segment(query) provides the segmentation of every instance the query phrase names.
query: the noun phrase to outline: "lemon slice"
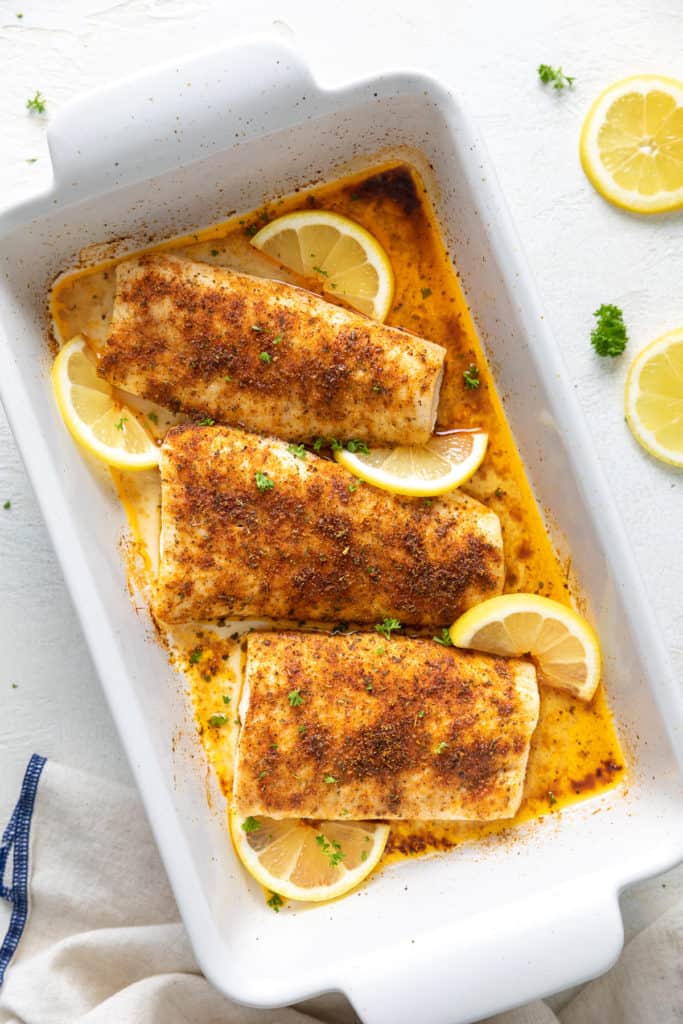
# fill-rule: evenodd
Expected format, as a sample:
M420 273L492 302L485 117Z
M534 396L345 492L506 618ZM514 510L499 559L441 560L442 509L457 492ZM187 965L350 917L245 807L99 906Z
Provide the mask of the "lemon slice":
M656 75L640 75L617 82L608 88L597 98L585 119L580 138L580 156L585 173L600 194L616 205L633 212L656 213L676 209L683 205L683 82Z
M471 477L483 461L487 449L488 434L476 431L460 431L449 435L435 436L423 446L399 446L392 448L371 448L366 453L358 451L352 452L344 448L335 452L335 459L356 476L380 489L393 493L411 496L435 496L453 490Z
M591 700L600 681L601 657L598 638L588 623L572 609L550 599L532 594L519 593L502 595L485 601L467 611L455 622L450 631L452 643L458 647L470 648L491 654L512 657L530 654L536 664L539 681L549 686L564 690L585 701Z
M58 407L64 421L75 440L90 453L111 466L126 470L142 470L158 465L159 455L157 446L131 410L116 400L111 386L97 375L95 363L89 355L85 340L77 335L61 349L53 365L52 382Z
M629 369L625 390L625 409L627 421L635 437L646 450L659 459L679 467L683 467L683 328L679 328L655 340L638 354Z
M306 210L285 215L267 224L250 240L254 246L288 268L303 276L315 278L323 286L323 291L340 299L353 308L377 320L384 320L390 310L394 289L394 276L388 256L378 241L360 225L344 216L323 210Z
M363 881L377 865L383 853L389 833L389 826L380 823L347 821L324 821L316 823L300 819L275 820L265 817L243 817L233 810L230 815L230 830L236 852L248 872L266 889L288 899L309 902L318 902L340 897Z

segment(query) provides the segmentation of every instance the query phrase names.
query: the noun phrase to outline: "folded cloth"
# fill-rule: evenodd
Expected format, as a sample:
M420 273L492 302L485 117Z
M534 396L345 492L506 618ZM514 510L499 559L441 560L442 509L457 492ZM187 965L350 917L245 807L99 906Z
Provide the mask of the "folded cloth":
M7 902L7 935L0 948L0 985L4 966L6 971L0 994L0 1024L297 1024L353 1024L359 1020L342 996L330 995L311 1000L295 1009L257 1010L236 1005L217 993L202 976L192 954L137 794L127 788L33 756L28 766L19 802L5 833L0 860L0 894ZM489 1019L488 1024L674 1024L683 1021L683 900L633 938L615 969L586 986L557 1015L542 1001ZM6 884L7 869L12 860L12 885ZM0 915L0 936L6 928Z

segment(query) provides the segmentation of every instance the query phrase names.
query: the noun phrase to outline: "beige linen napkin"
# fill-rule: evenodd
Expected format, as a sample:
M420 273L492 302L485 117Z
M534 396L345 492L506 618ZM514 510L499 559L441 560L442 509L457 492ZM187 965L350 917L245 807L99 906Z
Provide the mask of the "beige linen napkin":
M133 790L48 761L37 784L31 822L30 882L30 913L0 989L0 1024L277 1024L351 1024L358 1019L342 996L325 996L294 1009L259 1011L238 1006L217 993L201 975L194 960L137 794ZM683 1021L683 903L665 914L631 941L617 967L603 978L588 985L557 1015L541 1001L491 1019L496 1024L672 1024ZM9 923L9 903L6 912L0 909L0 941ZM8 862L2 894L8 896ZM16 908L12 925L16 936L18 922ZM17 867L23 853L13 850Z

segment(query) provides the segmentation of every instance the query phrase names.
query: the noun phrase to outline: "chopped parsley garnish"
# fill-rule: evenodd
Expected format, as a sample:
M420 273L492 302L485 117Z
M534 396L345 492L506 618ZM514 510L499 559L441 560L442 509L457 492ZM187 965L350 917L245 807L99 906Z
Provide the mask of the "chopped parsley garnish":
M442 754L446 749L448 747L448 743L445 741L441 741L437 746L435 752L438 755Z
M300 706L304 703L304 699L302 697L300 693L300 688L291 690L288 694L288 699L290 706L295 707Z
M189 660L190 664L194 664L198 663L202 655L202 648L196 648L190 653Z
M301 460L305 460L307 456L307 453L304 445L302 444L294 445L296 444L288 444L288 452Z
M557 803L557 798L553 792L549 790L547 793L547 798L550 806L552 806Z
M375 625L375 630L384 635L387 640L391 639L392 632L402 628L399 620L393 617L385 617L383 622Z
M422 288L421 289L421 294L423 299L425 299L431 296L432 292L430 288L428 287L424 287Z
M343 449L343 443L334 438L317 437L313 444L314 451L319 452L322 447L330 447L333 452Z
M258 232L259 228L258 224L252 224L246 226L244 230L246 235L251 238Z
M499 498L497 499L502 499L504 496L505 492L501 487L497 487L494 492L495 497Z
M252 816L249 816L243 821L241 826L242 830L246 833L250 833L258 830L261 826L260 822Z
M38 162L38 158L34 157L32 158L27 158L25 161L26 163L31 164Z
M349 452L354 453L359 452L363 454L369 454L369 449L366 443L359 440L351 439L346 442L346 447Z
M213 728L217 728L221 727L226 724L228 720L226 714L218 713L220 714L215 714L209 717L208 724Z
M355 479L354 482L350 483L348 487L349 492L354 493L358 488L358 487L362 485L363 481L359 479Z
M433 640L438 643L445 647L449 646L453 646L448 627L443 627L440 636L434 636Z
M370 693L374 691L374 686L372 682L366 682L365 687L366 691Z
M197 421L199 426L211 426L215 424L215 420L210 417L206 417L201 420Z
M300 735L304 735L306 733L307 729L306 725L303 724L298 726L298 731Z
M224 381L228 382L232 382L233 378L231 376L227 375L223 377Z
M40 91L36 91L34 96L26 101L26 108L31 112L44 113L46 108L46 101Z
M597 354L601 356L615 357L621 354L625 349L628 339L622 311L617 306L610 304L602 304L593 314L597 319L597 324L591 332L591 342Z
M255 324L251 326L252 331L258 332L262 332L266 329L264 327L258 324Z
M211 249L210 251L210 255L213 257L215 257L219 255L219 250L215 249Z
M266 902L268 906L276 912L279 913L280 909L284 904L282 899L280 895L276 893L272 893Z
M153 423L156 425L158 424L158 416L155 412L152 412L148 413L148 419Z
M316 836L316 841L323 854L329 858L329 863L331 867L335 867L339 865L345 857L340 843L336 840L332 840L332 843L328 842L324 835L320 834Z
M326 277L329 277L329 273L325 270L317 266L313 266L312 268L314 272L316 272Z
M324 776L324 782L327 784L333 784L337 782L337 778L329 774Z
M375 653L379 655L383 655L385 653L385 649L383 645L379 645L375 650Z
M420 719L424 718L426 712L423 710L422 710L418 712L418 718Z
M259 781L266 777L268 773L268 770L264 769L264 770L260 771L257 777Z
M272 357L270 353L266 351L262 351L259 357L261 362L269 365L272 361Z
M537 69L540 80L544 84L552 84L554 89L560 91L566 87L570 88L574 85L575 78L564 74L561 67L555 68L546 64L540 64Z
M361 861L363 862L367 860L368 856L368 852L364 849L361 853Z
M124 431L124 424L129 418L123 415L120 420L115 424L115 428L120 431Z
M383 391L382 385L374 384L372 386L372 391L375 392L379 392Z
M265 473L258 470L255 474L255 480L258 490L262 492L267 491L274 488L275 485L273 480Z
M222 698L223 704L228 705L230 704L232 699L231 696L227 695L222 695Z
M3 504L3 509L8 510L11 508L11 502L8 498Z
M471 363L467 369L463 373L463 379L466 389L476 389L480 388L479 370L475 363Z
M271 344L275 345L279 344L283 339L283 334L279 334L273 338Z

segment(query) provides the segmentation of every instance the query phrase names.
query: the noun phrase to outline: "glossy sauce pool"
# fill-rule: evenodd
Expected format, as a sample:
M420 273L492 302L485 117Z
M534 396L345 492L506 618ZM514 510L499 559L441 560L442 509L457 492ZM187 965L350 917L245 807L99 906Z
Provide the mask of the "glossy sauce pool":
M388 322L444 345L448 352L437 429L486 429L490 447L483 464L463 489L490 507L500 516L505 546L506 592L531 591L570 604L570 563L561 564L547 534L506 419L455 272L439 232L429 198L416 172L405 164L390 164L271 203L255 213L153 247L156 251L170 249L198 260L286 280L321 292L320 283L288 273L255 250L248 240L263 223L291 210L319 207L345 214L366 227L385 247L395 272L396 290ZM540 719L532 743L522 805L514 820L490 823L393 822L386 857L394 858L453 847L459 843L511 829L514 825L560 811L563 807L614 786L624 777L624 762L602 685L590 705L543 686ZM242 665L240 634L254 623L239 626L185 626L164 637L172 663L187 679L201 740L226 795L230 794ZM103 344L113 300L115 260L60 276L52 290L51 309L57 335L62 342L81 332L96 351ZM157 470L136 474L112 472L133 533L128 567L133 588L147 595L158 564L159 482ZM121 396L135 407L152 433L159 437L180 418L148 401ZM466 389L462 374L473 362L479 370L480 387Z

